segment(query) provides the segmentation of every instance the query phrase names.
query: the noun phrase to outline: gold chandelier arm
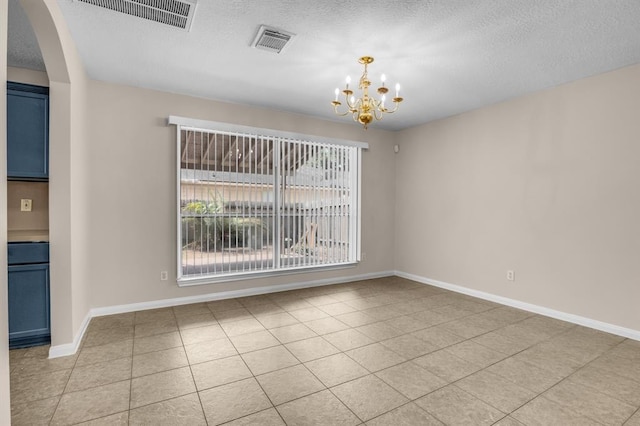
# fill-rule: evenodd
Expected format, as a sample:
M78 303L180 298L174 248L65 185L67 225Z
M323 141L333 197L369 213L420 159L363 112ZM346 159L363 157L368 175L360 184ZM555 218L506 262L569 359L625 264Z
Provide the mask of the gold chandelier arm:
M384 112L385 112L383 107L382 105L382 101L374 98L370 98L371 111L373 112L375 120L381 120Z
M398 110L399 106L399 105L403 100L403 98L394 98L393 101L395 105L394 109L391 110L387 109L386 108L384 112L388 114L392 114L396 112Z
M359 104L361 101L361 99L357 99L353 104L351 101L350 96L345 96L346 102L346 104L351 111L352 111L356 110L360 108Z
M346 97L346 104L347 106L351 111L354 107L354 105L352 105L350 100L349 97Z
M361 98L359 99L358 99L353 103L352 104L350 100L347 100L347 104L350 109L351 113L359 113L363 108L363 103Z
M339 112L338 109L341 104L339 101L332 101L332 103L334 107L334 112L339 116L345 116L351 112L353 112L349 109L348 109L343 113Z

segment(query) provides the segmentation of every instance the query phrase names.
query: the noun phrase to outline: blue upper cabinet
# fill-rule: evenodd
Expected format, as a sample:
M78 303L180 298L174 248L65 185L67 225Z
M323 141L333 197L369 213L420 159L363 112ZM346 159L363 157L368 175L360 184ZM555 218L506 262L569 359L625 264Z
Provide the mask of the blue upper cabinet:
M49 101L48 88L37 86L8 82L7 87L7 177L16 179L37 180L44 180L48 179Z

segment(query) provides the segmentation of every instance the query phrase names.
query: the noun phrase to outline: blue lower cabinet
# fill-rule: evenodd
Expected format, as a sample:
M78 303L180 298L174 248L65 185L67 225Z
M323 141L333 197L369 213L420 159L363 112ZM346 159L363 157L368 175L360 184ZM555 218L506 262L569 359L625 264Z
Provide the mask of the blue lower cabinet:
M49 282L49 263L45 264L37 264L9 266L8 271L9 328L9 348L18 348L50 343L50 305Z

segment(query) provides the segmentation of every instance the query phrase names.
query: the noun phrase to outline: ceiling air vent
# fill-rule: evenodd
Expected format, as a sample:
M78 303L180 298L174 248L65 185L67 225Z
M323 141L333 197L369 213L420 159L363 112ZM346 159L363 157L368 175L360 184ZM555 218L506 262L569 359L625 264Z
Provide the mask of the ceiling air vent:
M189 31L190 30L197 0L186 1L180 0L75 0L80 2L89 4L141 18Z
M252 47L276 53L281 53L290 41L294 34L262 25L259 29L257 34L252 44Z

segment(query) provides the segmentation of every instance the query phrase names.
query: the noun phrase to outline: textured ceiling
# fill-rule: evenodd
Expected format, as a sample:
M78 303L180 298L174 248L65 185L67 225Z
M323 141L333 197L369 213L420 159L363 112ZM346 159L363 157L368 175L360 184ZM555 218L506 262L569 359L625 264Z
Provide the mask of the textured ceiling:
M192 27L188 32L71 0L58 0L90 77L96 79L238 103L263 106L336 120L350 120L335 117L330 104L335 87L342 86L348 73L355 82L362 72L356 58L365 55L376 57L368 72L374 81L384 72L390 85L400 82L405 100L397 114L373 125L393 130L409 127L578 79L640 62L640 1L636 0L454 0L406 1L373 0L362 2L338 0L313 1L239 0L221 1L199 0ZM19 21L15 0L10 0L9 45L9 64L37 69L43 65L34 56L33 38ZM260 24L270 25L297 34L290 46L280 55L249 47Z
M8 29L9 38L8 36L7 57L9 66L24 68L41 71L45 71L45 67L35 34L24 11L20 5L18 0L9 0Z

